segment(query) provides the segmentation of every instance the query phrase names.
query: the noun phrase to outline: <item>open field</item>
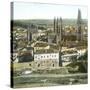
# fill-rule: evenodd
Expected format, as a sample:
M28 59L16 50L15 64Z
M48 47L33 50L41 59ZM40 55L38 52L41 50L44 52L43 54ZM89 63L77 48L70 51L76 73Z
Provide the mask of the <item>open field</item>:
M65 67L60 67L46 68L42 69L44 68L39 68L35 69L37 68L31 69L33 68L29 66L30 62L26 62L28 63L14 63L13 67L14 69L14 77L13 75L14 88L21 88L36 87L53 86L68 85L74 85L83 84L87 84L88 82L88 75L86 71L85 69L84 71L84 67L86 70L87 68L86 69L87 64L86 62L80 63L82 62L76 62L72 64L72 63ZM28 72L26 71L31 71L31 73L28 73L28 74L24 72ZM83 69L84 72L81 72L82 70ZM77 68L78 65L78 70ZM81 67L82 69L80 69Z
M27 68L32 68L29 66L29 62L25 62L27 63L15 63L13 64L13 68L15 71L20 70Z
M61 74L58 75L54 74L40 75L41 74L35 75L36 74L32 75L24 75L16 77L14 77L14 88L31 87L35 87L46 86L55 86L59 85L57 86L62 85L71 85L75 84L73 85L82 84L87 84L88 83L87 78L87 74L83 73L83 74L78 73L80 74L74 74L60 75Z

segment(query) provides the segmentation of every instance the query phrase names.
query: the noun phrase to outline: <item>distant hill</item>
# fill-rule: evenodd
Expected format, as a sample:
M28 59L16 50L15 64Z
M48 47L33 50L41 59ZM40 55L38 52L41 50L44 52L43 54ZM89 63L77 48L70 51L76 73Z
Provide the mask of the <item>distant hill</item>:
M23 25L21 26L25 25L26 25L26 26L30 24L41 25L53 25L53 20L51 19L32 19L30 20L14 20L14 25ZM76 25L77 21L76 19L63 19L63 25ZM87 24L88 20L87 19L83 19L82 22L83 24Z

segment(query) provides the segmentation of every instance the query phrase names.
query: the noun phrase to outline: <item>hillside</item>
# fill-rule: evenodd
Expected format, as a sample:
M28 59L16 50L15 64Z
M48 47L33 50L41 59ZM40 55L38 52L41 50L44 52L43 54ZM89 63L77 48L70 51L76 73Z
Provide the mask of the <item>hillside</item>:
M26 25L31 24L44 25L53 25L53 20L51 19L32 19L30 20L14 20L14 25L21 25L19 24ZM63 19L63 25L76 25L77 21L76 19ZM83 19L82 22L83 24L87 24L87 20L85 19Z

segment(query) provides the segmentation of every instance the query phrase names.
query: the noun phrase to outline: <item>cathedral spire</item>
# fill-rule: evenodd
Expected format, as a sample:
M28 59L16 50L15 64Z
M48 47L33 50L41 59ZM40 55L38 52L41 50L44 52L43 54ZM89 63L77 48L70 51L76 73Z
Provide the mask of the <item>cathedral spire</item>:
M81 13L80 9L78 9L78 13L77 20L77 40L80 41L82 40L82 32L81 23L82 25Z
M56 18L54 16L54 34L56 31Z

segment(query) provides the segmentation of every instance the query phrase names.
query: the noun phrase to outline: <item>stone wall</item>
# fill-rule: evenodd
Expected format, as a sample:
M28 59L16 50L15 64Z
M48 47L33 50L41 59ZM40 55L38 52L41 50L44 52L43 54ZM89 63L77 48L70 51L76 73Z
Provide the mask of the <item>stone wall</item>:
M45 68L58 67L59 66L59 62L54 60L42 60L44 61L41 60L39 61L34 61L30 62L29 66L32 68L36 68L34 69L39 68Z

